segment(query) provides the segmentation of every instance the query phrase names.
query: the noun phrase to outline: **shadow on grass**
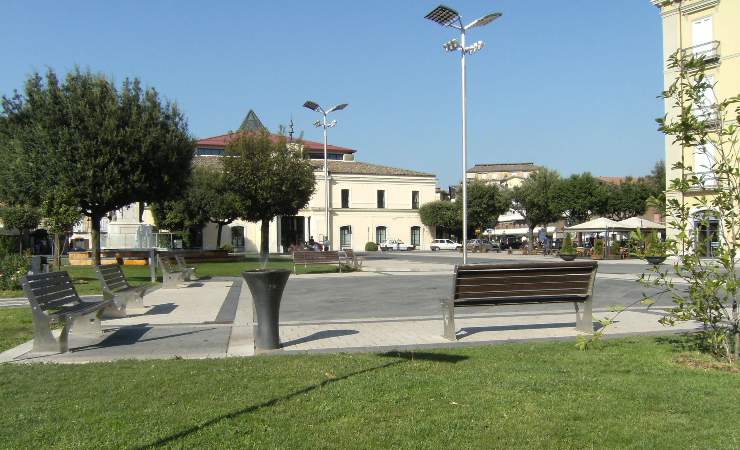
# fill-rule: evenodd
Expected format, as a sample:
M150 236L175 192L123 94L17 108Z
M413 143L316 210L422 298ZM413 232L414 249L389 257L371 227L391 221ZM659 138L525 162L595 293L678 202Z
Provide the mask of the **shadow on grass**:
M683 333L665 336L660 336L655 338L655 342L660 345L667 345L672 347L672 351L677 353L698 351L702 351L706 350L706 345L701 333L695 332L689 332L687 333Z
M447 355L441 353L411 352L389 352L380 355L385 357L402 358L376 366L352 372L342 376L328 379L319 383L305 387L282 396L271 399L267 401L215 417L203 423L137 448L142 449L154 448L166 445L197 432L203 429L214 425L224 420L234 419L243 415L274 406L277 404L308 393L312 391L326 387L332 384L355 376L380 370L401 364L409 360L423 360L454 363L469 358L465 356Z

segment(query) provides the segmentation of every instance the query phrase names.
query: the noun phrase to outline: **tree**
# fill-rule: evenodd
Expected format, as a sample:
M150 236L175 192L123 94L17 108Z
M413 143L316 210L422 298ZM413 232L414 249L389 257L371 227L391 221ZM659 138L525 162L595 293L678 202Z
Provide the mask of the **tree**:
M449 230L456 230L460 229L462 224L459 204L444 200L440 200L426 203L420 207L419 212L422 225L440 227Z
M627 180L626 182L615 184L604 184L602 188L604 196L600 205L598 205L596 212L601 215L614 220L623 220L630 217L638 216L644 214L648 205L647 201L653 192L651 188L645 181L639 180Z
M195 209L205 215L209 221L218 225L217 248L221 248L221 236L223 227L231 223L239 217L239 196L231 190L223 171L201 168L194 168L193 173L193 180L189 192L189 196L194 205Z
M268 133L263 131L242 134L228 144L225 150L224 166L226 183L238 198L239 217L255 222L261 222L261 244L260 253L265 258L269 252L269 222L277 216L291 216L307 205L315 189L315 182L312 165L297 152L287 147L284 137L273 141Z
M483 231L484 229L495 226L498 222L498 217L506 212L510 209L511 203L508 192L499 186L494 184L489 184L479 181L473 181L468 184L467 200L468 198L468 223L469 227Z
M650 188L651 192L650 196L647 201L647 205L654 208L659 211L661 215L665 216L666 212L666 192L667 180L665 164L663 160L657 161L650 175L644 179Z
M534 239L534 228L540 225L545 226L562 218L563 212L557 201L557 194L562 182L559 174L555 171L544 168L540 168L523 181L521 185L514 188L512 193L513 209L523 217L528 229L528 248L532 252Z
M26 205L18 205L14 206L7 206L0 209L0 214L4 227L11 229L15 229L19 231L19 250L21 254L23 250L23 243L30 231L37 228L41 220L41 215L38 208Z
M601 182L588 173L572 175L560 183L554 198L556 205L556 209L563 211L569 225L573 225L589 220L594 213L603 207L605 200L605 192Z
M54 190L47 193L46 197L42 200L41 209L41 213L44 218L44 224L47 229L53 236L53 248L54 264L57 269L61 268L61 263L62 243L61 238L66 232L71 231L75 224L79 222L82 216L82 212L75 199L70 197L70 194L58 190Z
M13 197L20 203L39 206L45 192L59 189L73 198L83 214L90 218L94 263L100 263L100 219L110 212L136 202L152 202L168 200L178 194L188 176L195 145L188 133L185 119L175 104L162 100L153 88L143 89L138 79L125 79L118 89L106 76L74 68L61 83L53 70L49 69L44 77L35 72L26 82L23 96L17 94L12 98L3 97L3 122L0 126L0 159L9 158L11 167L0 171L0 196Z

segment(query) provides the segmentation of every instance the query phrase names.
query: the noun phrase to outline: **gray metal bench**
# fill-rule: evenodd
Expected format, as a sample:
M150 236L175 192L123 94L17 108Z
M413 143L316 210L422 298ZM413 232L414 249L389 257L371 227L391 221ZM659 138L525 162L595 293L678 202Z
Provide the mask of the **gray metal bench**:
M67 272L54 272L26 276L21 279L21 285L31 305L34 331L32 352L57 352L64 353L69 350L68 337L70 333L89 336L96 336L102 334L100 319L104 313L113 316L120 316L126 313L118 308L111 300L95 301L82 301L78 295L74 286ZM54 323L62 323L60 338L55 338L51 328Z
M352 249L348 248L340 251L340 258L344 253L345 264L351 265L355 270L362 265L362 261L358 257Z
M175 254L174 257L176 264L178 268L184 275L185 281L193 281L198 279L195 273L195 267L188 267L186 263L184 255L179 255Z
M162 289L173 289L178 288L180 284L186 282L185 275L168 257L160 255L158 258L158 262L162 275Z
M104 299L111 299L125 311L127 307L142 309L145 308L143 298L148 286L131 286L128 282L120 266L116 265L96 265L96 273L101 283Z
M454 307L490 305L511 305L557 303L573 303L576 311L576 330L593 334L592 297L597 265L596 261L575 261L571 262L555 262L504 264L488 265L484 264L460 265L455 267L453 280L452 295L441 303L444 326L444 337L450 340L456 340L454 313Z
M335 264L339 266L339 273L342 270L339 252L335 251L296 251L293 253L294 273L296 273L296 266L302 264L304 265L304 271L307 270L307 264Z

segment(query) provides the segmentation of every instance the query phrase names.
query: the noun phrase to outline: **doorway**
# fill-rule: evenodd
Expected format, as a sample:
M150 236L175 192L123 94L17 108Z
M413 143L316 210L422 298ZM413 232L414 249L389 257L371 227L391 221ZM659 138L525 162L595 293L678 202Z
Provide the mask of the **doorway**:
M280 224L280 241L283 253L287 253L292 245L303 245L305 236L305 218L302 216L282 216Z

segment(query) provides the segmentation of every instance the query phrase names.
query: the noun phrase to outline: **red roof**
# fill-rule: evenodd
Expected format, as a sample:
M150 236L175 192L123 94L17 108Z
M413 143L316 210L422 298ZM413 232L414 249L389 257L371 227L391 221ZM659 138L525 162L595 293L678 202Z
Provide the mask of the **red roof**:
M232 140L238 137L242 132L236 132L197 140L197 147L223 148ZM301 141L307 150L319 151L323 151L323 143L305 140ZM336 153L342 153L351 154L356 152L356 150L348 148L331 145L327 145L327 150ZM270 134L270 138L274 141L276 141L282 137L274 134Z

